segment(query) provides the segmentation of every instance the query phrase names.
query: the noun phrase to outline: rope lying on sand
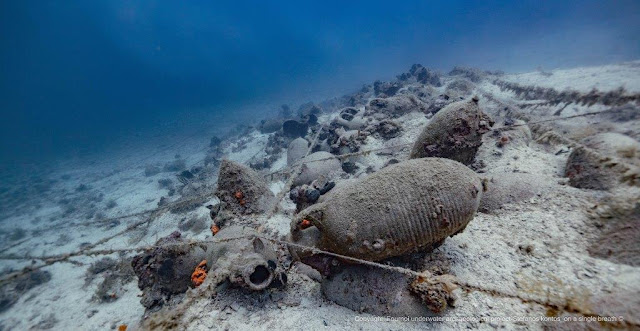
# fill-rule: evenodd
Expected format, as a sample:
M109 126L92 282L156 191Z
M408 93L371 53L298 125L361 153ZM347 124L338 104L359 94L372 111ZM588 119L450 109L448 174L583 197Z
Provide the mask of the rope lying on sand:
M429 272L418 272L407 268L379 263L343 255L304 245L298 244L261 235L249 235L215 240L219 242L226 242L235 240L259 238L273 243L305 250L317 254L322 254L340 259L341 260L400 273L410 277L429 277ZM43 260L44 264L30 268L26 272L13 274L0 279L0 284L20 276L22 274L40 269L57 262L67 261L71 258L81 255L88 256L138 252L159 248L196 246L204 244L210 244L213 239L205 240L191 241L183 243L172 243L161 245L153 245L142 247L118 249L91 250L80 254L63 254L44 257L27 256L31 259ZM466 291L470 292L475 291L485 293L489 295L520 300L524 303L534 303L560 311L565 310L571 298L561 298L563 297L552 298L546 295L537 297L531 293L527 292L508 292L501 288L490 288L477 284L473 284L455 279L454 283ZM600 316L597 314L587 310L580 310L580 308L573 307L570 312L579 314L585 316ZM627 319L626 325L638 327L640 324L635 324ZM190 300L192 304L196 300ZM27 258L26 255L21 258Z
M590 106L598 103L607 106L619 106L630 103L640 104L640 93L631 94L621 87L619 89L606 92L600 91L594 88L589 93L584 93L574 90L568 90L560 91L553 88L547 88L539 86L527 86L512 82L497 79L492 82L502 90L507 90L513 92L518 97L525 100L547 100L541 103L529 104L534 106L545 105L558 105L564 103L564 106L558 109L553 115L559 116L564 109L570 104L576 104Z

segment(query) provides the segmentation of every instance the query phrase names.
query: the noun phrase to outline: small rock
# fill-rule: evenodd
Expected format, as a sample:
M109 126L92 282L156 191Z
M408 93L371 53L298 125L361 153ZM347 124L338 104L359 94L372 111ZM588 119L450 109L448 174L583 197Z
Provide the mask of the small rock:
M309 127L307 123L302 123L295 120L286 120L282 125L282 129L285 136L290 137L303 137L307 134Z
M349 174L353 174L360 168L354 163L356 162L348 161L347 161L342 163L342 167L343 171Z

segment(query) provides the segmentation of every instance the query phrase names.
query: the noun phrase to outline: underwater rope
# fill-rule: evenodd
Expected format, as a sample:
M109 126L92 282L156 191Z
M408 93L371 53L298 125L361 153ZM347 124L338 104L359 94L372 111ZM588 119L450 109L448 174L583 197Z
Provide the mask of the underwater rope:
M310 251L316 254L323 254L355 263L400 273L413 277L430 277L429 271L419 272L407 268L384 264L343 255L304 245L298 244L261 235L246 235L221 239L217 239L218 242L227 242L235 240L258 238L278 244L284 245ZM193 246L211 243L213 239L205 240L192 241L184 243L172 243L161 245L155 245L133 248L96 250L84 252L83 254L66 254L54 255L46 257L30 257L30 258L43 260L44 264L34 267L29 268L21 273L15 273L0 279L0 284L25 274L42 268L57 262L62 262L66 261L72 257L83 255L83 256L104 255L126 252L137 252L157 248ZM557 297L562 301L566 301L563 306L557 302L552 302L549 297L537 297L523 293L510 293L497 288L486 288L480 285L463 282L456 278L453 282L457 285L469 292L476 291L494 296L498 296L506 298L517 299L524 303L535 303L546 307L578 314L585 316L601 316L592 312L578 310L575 306L570 310L566 308L569 298ZM640 324L633 323L626 320L624 325L638 327ZM192 304L197 297L193 297L187 303Z

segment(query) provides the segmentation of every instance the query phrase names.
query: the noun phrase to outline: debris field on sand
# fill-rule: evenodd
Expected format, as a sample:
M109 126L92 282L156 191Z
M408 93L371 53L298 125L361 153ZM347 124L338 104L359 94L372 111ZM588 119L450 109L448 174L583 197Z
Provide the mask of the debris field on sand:
M49 230L42 225L0 234L9 242L8 255L39 257L45 248L62 255L89 247L95 255L71 254L55 263L1 284L0 329L68 328L71 314L88 316L82 328L200 329L219 328L376 328L382 325L356 323L354 316L435 317L466 316L470 319L437 324L446 330L483 327L554 329L562 326L540 320L525 324L515 321L479 322L486 316L544 316L562 318L623 316L598 325L607 328L640 328L640 269L638 244L640 181L640 118L631 114L640 111L637 97L640 87L626 72L640 73L634 63L595 71L594 82L614 70L628 89L572 91L568 72L507 74L457 66L446 75L416 64L394 80L374 82L349 95L298 107L280 106L278 116L240 127L227 136L207 137L197 159L183 153L140 166L135 175L159 195L149 201L151 212L131 221L125 218L101 222L100 211L119 217L115 211L128 204L97 184L75 183L71 190L76 201L56 199L65 215L96 216L94 228L52 219ZM72 283L81 280L73 300L85 299L87 306L54 311L56 300L67 301L54 290L62 282ZM29 322L18 318L34 299L45 303ZM1 273L9 274L30 265L17 261ZM409 329L424 329L426 321L400 324ZM78 239L63 231L65 226L77 226ZM50 237L37 241L28 236L37 232ZM381 322L384 328L398 328L393 322Z

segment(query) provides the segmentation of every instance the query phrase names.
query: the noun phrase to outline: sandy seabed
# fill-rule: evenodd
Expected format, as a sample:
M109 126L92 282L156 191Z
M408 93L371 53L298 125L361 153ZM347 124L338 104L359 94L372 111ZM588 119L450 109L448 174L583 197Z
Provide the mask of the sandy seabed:
M479 211L463 232L448 239L427 257L424 265L433 272L453 274L464 287L456 291L456 304L437 317L389 317L357 312L331 302L322 295L320 283L295 266L288 270L288 286L268 293L219 293L213 298L199 298L185 312L184 330L224 329L278 329L309 330L325 328L340 329L432 329L455 330L468 328L497 329L598 329L602 327L640 328L640 252L619 233L615 222L629 216L625 226L639 228L638 217L631 211L640 196L639 187L622 182L605 191L572 187L565 175L565 167L573 145L566 143L604 132L615 132L640 140L640 109L637 103L620 106L626 117L604 114L561 120L565 117L612 109L603 103L555 105L501 88L497 81L561 91L569 89L586 94L595 88L602 93L624 88L628 95L640 94L640 61L619 64L516 74L485 73L476 83L464 75L442 75L442 87L405 82L398 93L426 93L431 100L444 93L464 98L479 95L481 108L501 126L515 111L530 123L553 118L546 126L563 139L548 139L534 130L513 136L507 144L499 145L500 136L485 134L474 168L480 175L489 179L522 174L535 178L535 194L519 199L515 192L508 202L490 211ZM107 223L102 220L156 208L161 200L170 201L214 191L217 178L215 168L202 166L210 152L210 136L173 137L161 147L149 145L105 157L93 163L64 161L38 179L44 193L26 190L24 199L11 200L12 208L3 208L1 272L5 275L42 262L20 256L37 257L71 253L90 246L92 250L116 250L148 246L179 229L188 239L205 240L211 237L209 211L205 206L215 198L209 197L196 208L187 211L154 213L151 221L133 229L127 228L147 216L124 218ZM77 256L39 269L41 280L25 281L19 290L15 280L4 282L0 311L0 330L55 329L115 329L124 324L135 330L145 314L134 274L95 270L96 262L106 257L128 263L135 252ZM351 159L360 169L335 181L363 177L384 167L391 160L407 160L411 144L431 118L423 112L412 111L392 119L401 127L401 133L390 139L371 133L359 142L361 151L399 145L405 146L358 156ZM231 132L221 141L219 156L249 165L270 157L272 162L258 172L265 174L286 168L287 148L270 154L266 150L271 134L250 128ZM263 232L278 239L286 237L296 207L284 193L274 216L258 215L254 217ZM330 124L338 115L344 98L324 103L320 124ZM176 174L195 167L203 168L197 182L181 182ZM268 176L270 189L278 195L286 188L286 177ZM358 105L364 106L373 91L356 93ZM463 79L469 90L452 90L449 85ZM10 190L3 192L3 199L18 192ZM112 283L105 280L116 275Z

